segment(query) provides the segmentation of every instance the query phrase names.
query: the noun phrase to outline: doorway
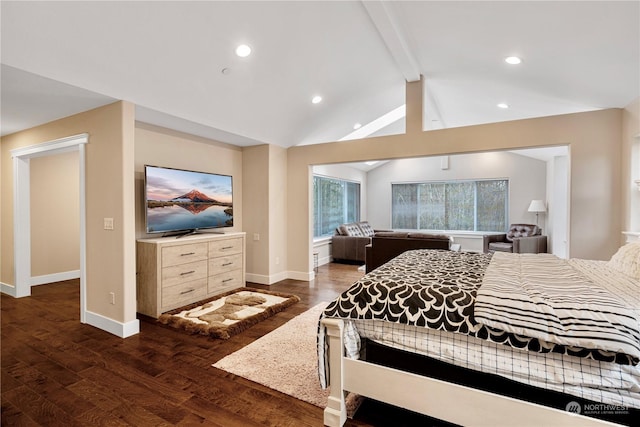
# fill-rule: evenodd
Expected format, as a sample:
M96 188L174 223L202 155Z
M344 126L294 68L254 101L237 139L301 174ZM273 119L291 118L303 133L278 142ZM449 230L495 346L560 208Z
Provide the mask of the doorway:
M2 291L17 298L31 296L31 286L35 285L31 270L31 205L30 160L37 157L49 156L74 151L78 151L79 173L79 237L80 261L79 270L80 292L80 319L82 323L86 323L86 239L85 160L85 145L88 141L88 134L81 134L12 150L11 155L13 159L14 185L14 276L15 286L2 285Z

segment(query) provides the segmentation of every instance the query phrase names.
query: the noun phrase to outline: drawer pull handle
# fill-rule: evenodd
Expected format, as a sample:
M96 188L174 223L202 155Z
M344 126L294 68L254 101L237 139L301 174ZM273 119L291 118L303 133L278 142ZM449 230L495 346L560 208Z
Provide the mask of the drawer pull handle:
M194 252L190 252L188 253L184 253L180 255L182 256L188 256L193 255L196 253Z
M193 270L189 271L180 273L181 277L182 276L195 273L195 270Z
M233 262L229 262L228 263L224 263L222 264L223 268L225 266L233 265Z
M224 247L220 248L223 250L233 249L232 248L234 247L232 246L226 246Z
M191 289L184 291L180 292L180 295L183 295L194 291L196 289Z
M222 283L224 283L234 280L231 278L226 279L222 280Z

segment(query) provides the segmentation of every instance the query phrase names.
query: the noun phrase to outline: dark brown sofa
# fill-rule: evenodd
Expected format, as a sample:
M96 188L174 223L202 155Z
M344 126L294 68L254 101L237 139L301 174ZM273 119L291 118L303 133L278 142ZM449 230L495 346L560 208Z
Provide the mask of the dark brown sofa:
M412 232L377 232L371 239L371 244L366 247L366 272L369 272L406 251L416 249L435 249L450 250L451 238L445 235L440 235Z
M367 221L360 221L362 222L343 224L336 229L336 233L332 238L332 247L331 252L333 260L337 262L342 262L365 263L365 247L371 243L371 238L376 232L389 230L374 230Z

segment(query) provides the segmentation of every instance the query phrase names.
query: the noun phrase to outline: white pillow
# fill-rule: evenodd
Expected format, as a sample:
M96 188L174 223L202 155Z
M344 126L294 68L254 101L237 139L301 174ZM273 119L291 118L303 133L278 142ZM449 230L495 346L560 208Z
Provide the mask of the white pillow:
M622 246L612 257L610 261L608 261L608 266L640 281L640 242L634 242Z

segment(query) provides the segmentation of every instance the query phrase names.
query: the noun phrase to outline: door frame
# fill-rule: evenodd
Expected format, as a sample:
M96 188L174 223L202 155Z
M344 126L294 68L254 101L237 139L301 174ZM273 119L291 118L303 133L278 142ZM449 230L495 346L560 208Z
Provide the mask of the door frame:
M18 298L30 296L33 284L31 272L30 170L30 159L75 151L79 152L79 185L80 269L80 323L86 323L86 202L85 191L86 187L85 146L88 142L88 134L84 133L12 150L13 163L14 241L14 286L2 284L2 292Z

